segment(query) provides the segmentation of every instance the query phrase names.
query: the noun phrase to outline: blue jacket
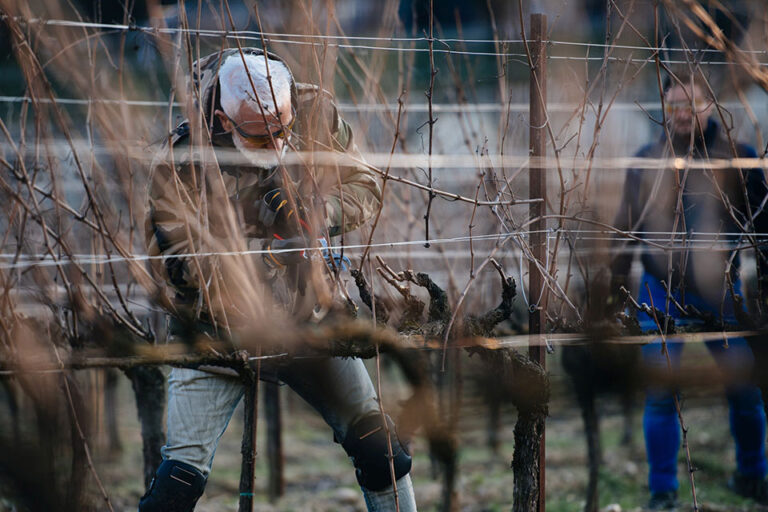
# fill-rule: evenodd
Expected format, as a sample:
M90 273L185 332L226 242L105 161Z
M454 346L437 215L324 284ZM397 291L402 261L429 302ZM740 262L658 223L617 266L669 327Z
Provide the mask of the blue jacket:
M768 194L763 170L759 168L744 169L732 168L708 170L694 169L687 170L634 168L628 170L619 211L613 225L623 231L636 231L639 237L666 246L664 250L642 243L641 248L642 262L646 273L659 280L672 284L673 289L709 299L713 305L723 297L727 268L733 284L738 280L739 254L735 247L763 241L750 235L768 233L768 207L762 203ZM717 122L710 120L702 136L697 137L691 149L690 139L668 142L665 136L641 149L636 156L650 158L688 158L710 161L719 159L754 158L758 155L749 145L729 141ZM625 284L633 256L633 251L623 249L615 258L612 265L613 285ZM760 246L757 252L758 274L761 278L761 295L766 296L762 283L768 276L768 246Z

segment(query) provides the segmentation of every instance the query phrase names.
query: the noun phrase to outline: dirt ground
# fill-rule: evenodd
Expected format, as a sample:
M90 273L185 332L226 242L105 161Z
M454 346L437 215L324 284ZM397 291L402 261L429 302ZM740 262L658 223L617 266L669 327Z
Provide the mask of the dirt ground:
M316 414L285 386L280 390L284 414L285 496L275 503L269 503L266 496L266 465L263 422L259 423L259 452L256 486L258 511L364 511L365 507L355 480L353 468L340 446L333 443L331 431ZM513 484L510 463L513 452L514 408L504 408L500 451L494 455L486 446L486 407L467 385L461 420L459 492L462 512L511 510ZM690 447L696 471L696 491L702 511L732 511L765 510L730 493L724 485L734 466L733 446L729 431L727 407L722 393L696 393L684 396L684 417L689 426ZM583 507L587 476L585 443L580 415L557 362L552 360L553 396L547 426L547 472L546 481L547 511L577 511ZM601 507L607 512L641 510L648 497L645 459L639 405L633 421L634 431L631 446L621 446L622 418L619 405L614 397L601 398L604 463L600 475ZM141 466L140 433L129 382L121 377L120 435L123 445L122 453L112 458L105 457L97 439L92 440L98 469L116 510L135 510L141 492ZM202 512L237 511L242 411L238 409L217 450L213 471L205 493L196 510ZM420 510L436 510L440 500L441 482L433 479L425 441L418 436L411 445L415 456L412 474ZM679 464L681 510L691 510L690 486L686 479L685 460L681 452ZM383 380L389 384L384 388L385 403L394 404L405 392L394 376L386 373Z

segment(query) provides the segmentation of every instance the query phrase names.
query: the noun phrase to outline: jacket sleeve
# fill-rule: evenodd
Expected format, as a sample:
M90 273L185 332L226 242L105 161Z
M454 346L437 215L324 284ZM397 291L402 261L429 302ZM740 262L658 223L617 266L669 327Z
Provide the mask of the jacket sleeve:
M371 170L362 164L347 166L340 166L335 170L338 178L331 188L325 199L327 226L332 237L355 229L374 217L380 207L382 199L382 192L377 178ZM339 128L334 135L334 140L339 141L339 150L348 153L357 160L362 161L362 157L355 142L349 125L339 116L338 122Z
M639 198L641 175L641 171L637 169L628 169L618 212L614 219L613 225L617 230L626 231L634 228L641 211ZM611 266L611 292L617 291L620 286L627 286L629 273L633 258L633 247L636 242L632 240L627 240L616 232L613 236L617 239L610 246L615 253Z
M364 164L351 127L340 115L331 95L315 86L307 84L298 84L299 92L299 120L303 120L308 132L312 134L312 141L304 150L329 151L345 153L352 157L352 162L342 164L325 166L315 170L314 175L323 204L322 212L325 218L325 226L332 237L356 229L375 216L381 204L382 196L380 185L376 175Z
M182 140L176 140L171 152L166 146L156 157L151 169L148 198L148 211L145 223L145 237L148 255L162 257L152 260L152 266L155 274L164 278L171 286L180 302L208 309L215 313L225 311L230 317L231 305L241 303L247 286L255 285L256 280L244 278L241 274L250 272L244 258L235 258L229 254L246 250L244 239L238 228L233 210L217 178L218 169L213 166L206 167L197 163L201 151L190 151L189 144Z
M181 179L191 171L183 161L172 161L172 153L179 154L178 150L170 151L166 145L154 159L150 173L147 212L145 223L145 237L148 256L161 258L152 260L152 267L156 275L164 277L177 293L177 298L186 301L194 301L198 292L200 279L198 273L193 271L190 265L190 254L194 252L188 231L188 218L192 216L183 214L195 209L191 202L195 194L190 186ZM179 138L175 138L174 144L182 144Z
M758 287L762 306L764 310L768 307L768 246L764 237L768 232L768 184L767 186L763 168L752 168L745 171L746 176L747 194L752 218L749 224L750 230L756 235L755 240L757 246L755 254L757 267ZM742 158L757 158L757 154L754 149L749 146L741 145L739 153Z

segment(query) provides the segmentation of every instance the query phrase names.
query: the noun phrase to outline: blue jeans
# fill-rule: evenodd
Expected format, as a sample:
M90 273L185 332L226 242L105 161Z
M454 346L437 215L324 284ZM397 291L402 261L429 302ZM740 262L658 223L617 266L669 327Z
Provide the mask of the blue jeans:
M754 357L745 338L729 338L727 348L722 340L713 340L705 343L725 376L727 397L730 411L730 426L735 445L738 472L748 477L765 478L767 468L765 451L766 419L760 390L749 380L754 364ZM672 390L652 387L647 390L643 424L649 467L649 487L652 493L678 490L677 457L681 440L681 432ZM667 360L662 351L662 343L658 340L642 347L643 360L646 367L662 371L667 370ZM664 310L666 291L654 277L644 274L638 302L650 303L645 285L647 281L656 308ZM673 338L667 340L667 348L673 373L679 366L684 343ZM699 310L720 314L720 304L715 308L694 297L686 296L687 303L694 303ZM733 300L727 299L722 311L726 322L734 322ZM644 330L656 327L648 324L653 321L647 315L637 315ZM670 306L669 315L679 318L680 314ZM737 282L734 287L738 293L739 287Z
M163 459L177 460L194 466L207 476L210 472L216 448L244 391L239 378L194 369L174 368L169 378L167 429L167 443L162 449ZM294 361L275 370L277 377L287 384L319 412L338 439L345 439L349 426L370 413L378 413L379 407L373 385L361 359L319 358ZM369 512L395 510L393 493L391 489L377 492L362 489ZM401 512L417 511L410 478L407 474L396 482Z

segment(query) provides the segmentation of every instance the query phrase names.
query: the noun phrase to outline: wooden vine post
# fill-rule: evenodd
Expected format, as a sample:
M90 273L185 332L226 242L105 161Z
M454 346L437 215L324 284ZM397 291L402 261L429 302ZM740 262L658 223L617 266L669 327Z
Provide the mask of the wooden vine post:
M546 103L546 52L547 20L544 14L530 14L530 36L528 43L531 59L530 86L530 134L529 146L531 161L529 168L529 198L542 200L530 203L529 212L531 219L538 219L530 225L530 246L533 258L539 265L531 264L529 271L529 300L530 304L529 327L530 339L529 356L546 370L545 347L542 335L544 331L546 304L546 290L541 269L546 266L546 221L542 218L546 213L546 166L544 162L546 155L547 120ZM545 508L545 432L542 424L539 449L538 488L538 511L543 512Z
M259 380L252 372L243 372L242 376L244 383L244 413L243 440L241 448L242 459L241 468L241 477L239 487L240 492L238 512L253 512L254 504L255 478L255 466L257 431L258 398Z
M266 381L263 385L264 409L266 426L267 442L268 482L267 487L269 499L273 502L284 495L285 487L283 470L284 464L282 441L282 417L280 399L280 388L278 384Z

